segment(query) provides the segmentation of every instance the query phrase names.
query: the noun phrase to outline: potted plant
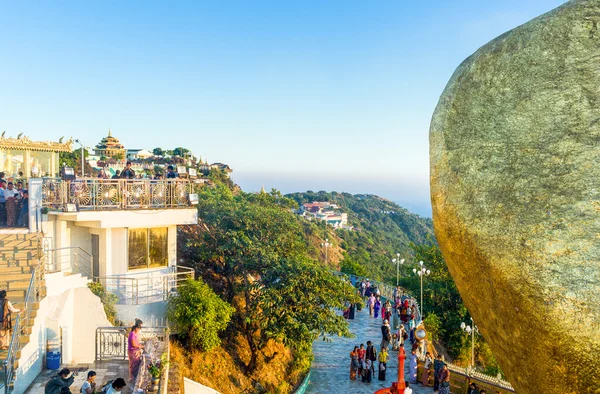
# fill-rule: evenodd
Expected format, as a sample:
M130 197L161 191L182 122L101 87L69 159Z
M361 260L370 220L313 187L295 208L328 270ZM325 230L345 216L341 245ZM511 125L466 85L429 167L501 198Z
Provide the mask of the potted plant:
M149 373L151 376L151 382L150 387L148 391L150 392L154 392L158 390L158 386L159 386L162 369L160 365L160 363L151 363L148 367L149 371Z
M48 220L48 216L49 208L47 207L42 207L41 210L42 217L42 221L46 221Z

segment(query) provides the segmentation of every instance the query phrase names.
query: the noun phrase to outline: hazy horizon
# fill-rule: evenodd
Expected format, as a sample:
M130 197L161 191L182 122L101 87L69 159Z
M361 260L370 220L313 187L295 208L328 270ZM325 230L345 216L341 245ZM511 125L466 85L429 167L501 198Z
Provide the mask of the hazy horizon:
M255 173L243 171L239 172L234 170L231 177L246 192L257 192L264 186L265 190L270 191L273 187L285 194L296 192L305 192L309 190L316 192L323 190L330 192L334 191L355 194L371 194L387 199L416 214L431 218L431 206L429 198L429 184L421 184L421 178L406 179L402 182L403 190L409 190L413 193L397 192L398 182L393 183L367 177L339 177L316 174L314 176L293 174L275 173Z

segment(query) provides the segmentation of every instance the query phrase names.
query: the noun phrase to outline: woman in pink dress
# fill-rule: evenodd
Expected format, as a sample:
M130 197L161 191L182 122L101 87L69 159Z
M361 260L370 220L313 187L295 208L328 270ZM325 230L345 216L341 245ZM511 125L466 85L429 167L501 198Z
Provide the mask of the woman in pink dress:
M129 332L128 341L128 349L129 367L130 379L134 383L137 377L142 357L142 351L145 347L140 344L140 336L141 326L137 324L132 327L130 334Z

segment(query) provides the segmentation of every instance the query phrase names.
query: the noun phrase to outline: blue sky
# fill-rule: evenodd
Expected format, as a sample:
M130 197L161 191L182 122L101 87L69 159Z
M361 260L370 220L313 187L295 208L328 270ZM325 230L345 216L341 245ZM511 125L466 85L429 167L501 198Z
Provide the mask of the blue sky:
M247 191L274 187L283 191L332 190L379 194L423 215L430 215L428 179L428 131L431 115L444 86L460 62L495 36L563 3L557 0L528 0L314 1L226 1L156 2L152 1L52 2L0 2L0 129L15 137L21 131L33 139L54 139L70 135L94 146L109 129L129 148L144 148L185 146L212 162L226 162L234 168L233 178Z

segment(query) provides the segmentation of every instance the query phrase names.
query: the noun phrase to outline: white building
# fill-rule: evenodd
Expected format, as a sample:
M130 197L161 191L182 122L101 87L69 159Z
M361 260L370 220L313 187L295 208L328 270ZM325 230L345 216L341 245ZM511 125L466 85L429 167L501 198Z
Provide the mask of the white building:
M194 184L181 180L106 180L89 178L69 181L51 178L29 180L29 229L0 229L0 288L8 289L8 297L17 308L27 309L15 322L15 334L8 351L0 352L0 358L14 367L0 373L0 393L8 386L15 393L23 393L42 369L48 350L59 350L64 364L92 363L105 344L98 342L97 328L109 325L100 300L87 287L90 282L100 283L107 292L119 297L116 307L118 318L130 326L136 317L145 321L145 326L160 325L164 320L166 300L182 281L193 276L193 270L177 266L177 225L197 224L197 209L191 204Z

